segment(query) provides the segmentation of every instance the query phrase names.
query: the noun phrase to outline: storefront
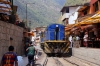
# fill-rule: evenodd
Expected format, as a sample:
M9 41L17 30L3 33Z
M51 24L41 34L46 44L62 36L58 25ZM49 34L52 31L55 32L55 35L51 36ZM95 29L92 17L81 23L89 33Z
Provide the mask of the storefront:
M99 11L98 13L86 19L82 20L83 21L76 23L78 24L75 24L73 29L71 29L71 33L74 33L72 34L75 38L77 35L80 39L80 47L85 47L84 44L84 39L83 39L85 32L88 32L88 38L87 43L88 41L88 47L96 48L100 48L100 34L99 36L100 32L100 18L99 20L100 16L99 13L100 15ZM74 41L74 43L75 43L75 42Z

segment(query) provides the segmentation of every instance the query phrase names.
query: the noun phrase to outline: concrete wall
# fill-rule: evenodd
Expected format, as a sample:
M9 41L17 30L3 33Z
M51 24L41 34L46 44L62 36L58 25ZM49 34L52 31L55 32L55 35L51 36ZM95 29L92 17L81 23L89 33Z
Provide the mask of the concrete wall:
M91 48L82 47L78 48L73 48L72 51L73 56L83 59L89 61L93 63L95 63L99 65L100 65L100 48L96 49L98 48Z
M70 14L71 13L64 13L62 16L61 20L63 21L65 18L69 18Z
M74 14L72 13L77 12L76 9L80 6L71 6L73 7L69 7L69 13Z
M19 55L23 55L23 41L22 43L23 35L23 28L20 27L13 24L8 23L1 21L0 22L0 60L1 58L4 53L8 51L8 47L9 45L13 45L15 48L15 52ZM10 36L11 38L14 40L10 40Z
M70 16L68 22L68 24L75 24L75 20L76 20L78 16L78 12L75 12L71 15Z

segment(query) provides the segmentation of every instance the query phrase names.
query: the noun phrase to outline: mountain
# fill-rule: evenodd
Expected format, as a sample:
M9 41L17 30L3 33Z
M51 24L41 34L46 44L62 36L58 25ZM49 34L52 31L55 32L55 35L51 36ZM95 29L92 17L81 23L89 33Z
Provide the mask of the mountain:
M27 21L26 20L26 13L27 13L27 20L28 26L34 27L41 26L46 26L52 23L56 23L60 15L60 11L64 5L66 1L67 0L14 0L14 5L17 5L18 7L18 8L17 12L21 20ZM27 5L27 9L26 8L26 3ZM26 11L28 12L25 11L28 10Z
M85 5L89 3L90 3L91 0L67 0L65 4L65 6L74 6L81 5Z

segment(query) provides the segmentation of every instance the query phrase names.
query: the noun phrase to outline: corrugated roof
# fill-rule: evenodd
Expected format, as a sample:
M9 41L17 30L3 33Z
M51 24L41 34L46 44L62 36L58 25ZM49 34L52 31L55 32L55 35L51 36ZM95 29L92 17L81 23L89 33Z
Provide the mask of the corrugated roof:
M11 15L12 9L12 2L11 4L10 0L0 0L0 15L2 15L2 17L5 21L8 20L9 20L9 15ZM17 6L13 5L13 9L16 13L17 9ZM17 14L16 15L16 20L20 20Z
M79 22L75 25L73 26L79 26L83 25L90 24L100 23L100 11L99 11L95 13L93 13L95 14L90 17L84 19L80 22Z
M88 5L89 4L91 0L67 0L64 7L69 6L73 6L84 5Z
M76 19L78 20L75 21L81 22L81 21L90 17L94 15L96 13L92 14L88 14L84 16L82 16Z
M12 11L11 6L11 5L10 1L6 0L0 0L0 13L3 13L10 14L8 13Z

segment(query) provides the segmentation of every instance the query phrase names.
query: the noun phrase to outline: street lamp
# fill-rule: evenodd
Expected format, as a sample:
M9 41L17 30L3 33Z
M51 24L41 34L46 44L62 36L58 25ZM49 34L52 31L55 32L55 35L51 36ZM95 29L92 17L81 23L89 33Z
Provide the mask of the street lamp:
M27 25L27 5L30 4L36 4L34 3L26 3L26 27Z

